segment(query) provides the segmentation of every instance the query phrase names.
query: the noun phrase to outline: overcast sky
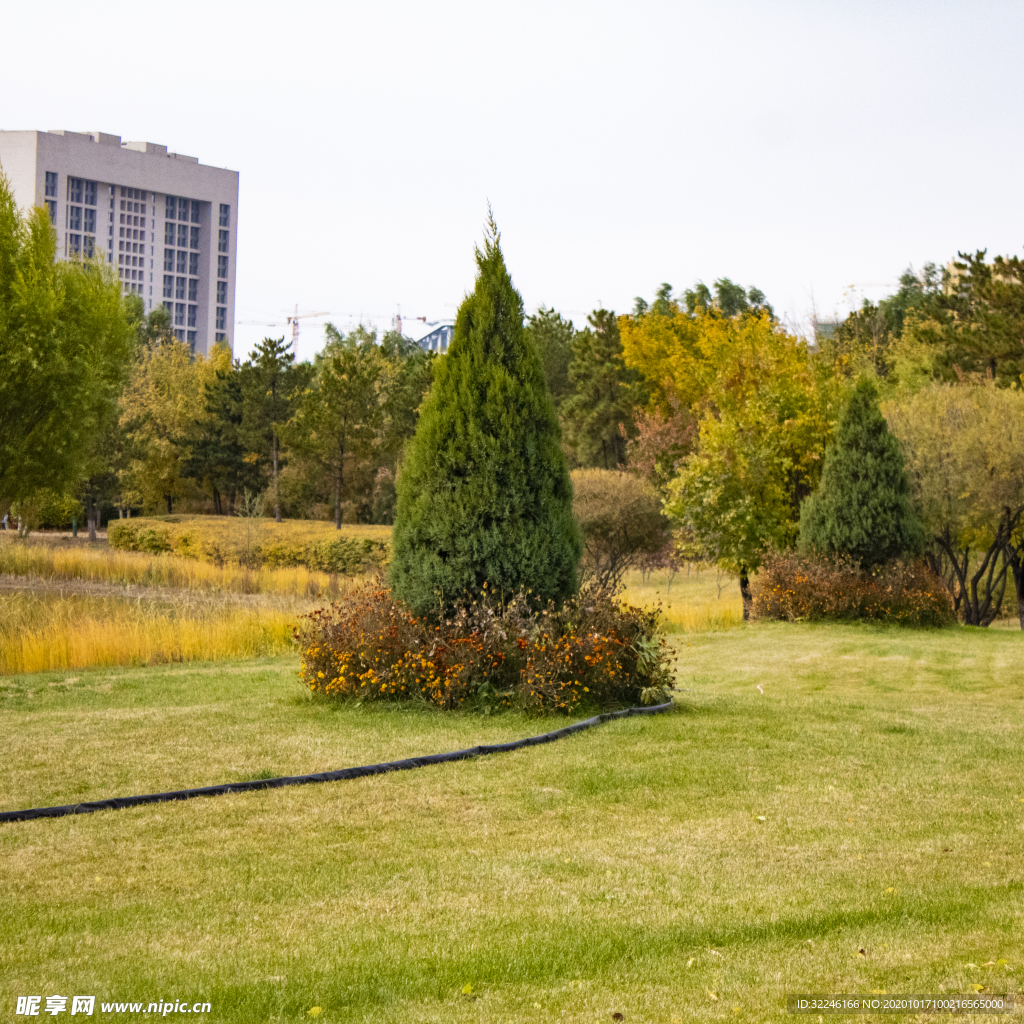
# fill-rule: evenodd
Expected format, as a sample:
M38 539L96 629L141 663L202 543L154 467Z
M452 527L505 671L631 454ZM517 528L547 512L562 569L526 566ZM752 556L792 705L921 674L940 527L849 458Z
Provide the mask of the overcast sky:
M1019 2L617 2L418 3L208 2L3 4L0 128L98 130L155 143L240 172L235 351L243 355L291 311L328 313L344 329L360 319L384 327L393 315L451 317L473 278L473 252L491 202L511 272L529 311L552 304L580 324L598 303L621 312L666 280L678 290L723 276L759 288L792 323L847 310L851 296L886 294L908 263L945 262L960 248L1020 254L1024 5ZM299 353L306 359L323 341L322 319L304 321Z

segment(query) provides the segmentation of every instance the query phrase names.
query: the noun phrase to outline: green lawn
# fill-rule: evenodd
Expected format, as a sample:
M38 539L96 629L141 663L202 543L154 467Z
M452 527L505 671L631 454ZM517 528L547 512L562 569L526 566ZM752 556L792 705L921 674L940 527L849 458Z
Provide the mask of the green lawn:
M13 1020L17 994L94 994L99 1001L210 1000L212 1021L298 1020L320 1006L319 1021L607 1021L782 1020L785 993L1016 991L1024 958L1024 635L962 628L932 632L778 624L680 636L680 708L671 715L614 722L549 746L383 777L0 826L0 1020ZM0 679L3 756L0 809L334 768L520 736L551 728L551 721L337 707L311 701L297 686L293 658L268 662L42 674Z

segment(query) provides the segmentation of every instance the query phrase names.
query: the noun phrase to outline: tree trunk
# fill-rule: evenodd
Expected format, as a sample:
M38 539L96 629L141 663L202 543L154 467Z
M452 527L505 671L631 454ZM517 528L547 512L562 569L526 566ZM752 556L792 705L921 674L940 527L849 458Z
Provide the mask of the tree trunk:
M340 530L341 522L341 508L340 510L341 497L344 481L344 456L345 452L344 441L339 446L339 456L335 475L334 488L335 520L336 529Z
M751 615L752 599L748 573L746 566L742 566L740 570L739 578L743 608L743 621L749 621Z
M89 541L94 543L97 539L96 526L97 512L93 495L89 494L87 497L87 524Z
M173 495L169 494L165 494L165 498L167 509L167 515L173 514Z
M1018 547L1014 547L1011 541L1007 546L1006 555L1013 577L1016 595L1018 614L1021 630L1024 631L1024 542Z
M118 516L119 520L124 519L124 511L123 507L120 502L118 505Z
M274 490L275 521L279 523L282 521L279 496L278 444L276 433L274 433L272 443L273 476Z
M216 486L212 486L214 506L216 515L221 515L222 513L221 496L219 491Z

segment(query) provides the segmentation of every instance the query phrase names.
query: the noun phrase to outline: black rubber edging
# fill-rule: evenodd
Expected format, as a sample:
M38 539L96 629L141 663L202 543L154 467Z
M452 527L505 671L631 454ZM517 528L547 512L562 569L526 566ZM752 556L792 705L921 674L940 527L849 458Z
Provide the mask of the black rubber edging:
M673 706L673 701L661 705L631 708L615 712L600 714L555 731L502 744L482 745L454 752L422 756L396 761L299 776L290 776L103 800L67 805L0 812L0 823L91 813L102 810L122 809L135 806L291 786L351 779L423 767L434 764L457 761L552 742L616 718L665 712Z

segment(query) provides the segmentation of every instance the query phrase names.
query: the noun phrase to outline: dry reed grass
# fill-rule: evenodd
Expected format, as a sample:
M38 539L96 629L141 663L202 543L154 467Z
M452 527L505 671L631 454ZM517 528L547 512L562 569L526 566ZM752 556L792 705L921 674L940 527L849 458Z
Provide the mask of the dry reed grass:
M293 647L291 635L298 614L284 607L242 606L210 601L158 601L69 594L24 594L0 595L0 675L100 666L124 666L276 655Z
M22 542L0 536L0 573L48 579L78 580L126 586L158 587L253 594L269 594L299 598L320 598L337 599L348 592L352 582L345 578L300 567L254 570L231 564L221 566L169 554L153 554L111 550L107 547L59 546L40 541Z
M696 567L675 573L671 578L668 571L655 571L644 578L639 571L627 574L622 598L627 602L645 608L655 607L660 603L665 631L672 633L714 632L743 626L742 605L738 583L734 577L717 573L714 567Z

